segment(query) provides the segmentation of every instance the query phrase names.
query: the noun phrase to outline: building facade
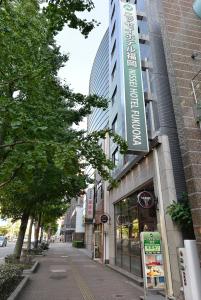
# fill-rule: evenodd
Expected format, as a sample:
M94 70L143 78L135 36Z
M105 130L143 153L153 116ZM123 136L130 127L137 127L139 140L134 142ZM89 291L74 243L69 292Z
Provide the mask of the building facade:
M86 192L86 201L85 224L85 242L86 248L90 251L92 256L96 259L103 260L103 227L100 221L100 217L104 212L104 196L103 198L104 183L99 175L96 171L92 169L88 169L87 172L90 177L95 179L95 185L89 187ZM101 42L96 55L92 69L90 78L89 89L89 93L93 95L94 94L101 96L109 100L109 83L108 79L109 73L109 59L108 55L109 49L108 31L106 31ZM109 118L108 117L109 109L103 110L99 108L94 108L92 114L88 117L87 124L87 129L89 133L95 131L101 130L108 127ZM105 140L99 142L104 150L106 145ZM93 213L90 209L91 204L92 206ZM93 200L93 204L91 203Z
M174 111L178 132L180 146L184 168L188 195L191 206L192 215L195 234L201 260L201 142L200 119L199 107L201 98L200 96L201 90L200 86L201 80L200 72L201 68L201 5L200 1L195 1L189 0L187 1L174 1L174 6L171 1L163 1L160 5L161 22L161 28L167 64L169 80L170 84ZM194 83L198 97L196 98L192 91L192 83ZM197 4L195 7L197 15L193 9L193 3Z
M120 184L115 188L105 183L103 197L103 212L108 215L109 221L101 227L103 261L131 274L140 281L142 277L142 265L140 245L140 232L145 231L160 231L162 238L167 290L168 296L181 297L181 282L178 258L178 248L183 246L183 234L173 223L170 217L166 212L168 206L174 201L182 201L182 194L187 191L192 204L192 212L196 237L199 246L201 233L200 226L201 219L200 210L201 205L199 177L200 169L199 165L200 151L200 128L195 117L195 101L192 91L191 81L201 68L200 63L191 58L193 52L201 50L200 36L201 20L193 13L192 1L182 1L136 0L130 1L110 0L109 5L109 29L104 36L109 48L105 47L94 60L90 84L93 88L93 93L103 96L98 87L104 83L110 100L109 107L104 124L127 140L130 149L126 155L121 155L117 145L111 141L106 143L105 150L114 163L115 168L112 174ZM95 73L94 70L99 70L99 62L103 60L101 56L106 58L109 68L106 73ZM100 124L94 111L89 118L95 124L88 129L97 130L96 124ZM139 196L145 192L149 197L149 203L144 203ZM136 28L132 33L129 28ZM102 121L103 117L100 112L99 116ZM128 107L128 98L131 103Z

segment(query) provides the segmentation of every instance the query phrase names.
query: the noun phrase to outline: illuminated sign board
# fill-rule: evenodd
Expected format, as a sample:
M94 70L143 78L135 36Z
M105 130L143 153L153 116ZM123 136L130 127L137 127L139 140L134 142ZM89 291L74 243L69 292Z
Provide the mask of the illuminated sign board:
M161 238L159 232L141 232L142 254L142 263L143 271L144 283L145 295L147 294L147 290L165 290L165 285L164 268L162 251L161 242Z
M125 126L126 130L125 137L128 144L128 152L134 153L143 152L148 152L149 150L147 131L144 96L142 77L141 64L140 51L138 29L136 9L135 5L130 4L121 2L121 24L122 36L123 58L124 84L125 106Z
M94 188L90 188L87 190L86 201L86 211L85 218L89 219L93 219L93 215L94 199Z

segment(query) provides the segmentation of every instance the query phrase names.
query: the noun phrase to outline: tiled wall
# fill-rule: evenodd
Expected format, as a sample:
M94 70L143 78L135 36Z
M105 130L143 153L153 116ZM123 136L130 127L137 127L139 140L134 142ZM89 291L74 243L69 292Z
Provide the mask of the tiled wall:
M158 5L161 5L161 20L163 40L165 51L172 96L173 100L173 104L181 149L189 198L191 203L194 229L201 258L201 130L199 126L196 122L195 113L195 102L192 95L191 80L198 72L201 68L201 59L197 59L193 60L191 57L192 53L197 51L201 52L201 21L194 13L192 8L193 0L158 0Z

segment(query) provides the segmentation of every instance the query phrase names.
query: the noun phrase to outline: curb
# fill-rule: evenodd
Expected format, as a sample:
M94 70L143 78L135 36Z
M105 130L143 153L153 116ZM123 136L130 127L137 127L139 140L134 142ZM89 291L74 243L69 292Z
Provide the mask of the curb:
M7 299L8 300L13 300L17 299L18 296L27 283L29 279L29 276L25 276L23 279L16 288L13 292Z
M138 277L139 276L137 276L122 269L121 268L111 264L106 264L105 266L110 269L119 273L125 277L132 281L143 290L143 279Z
M39 261L36 261L32 267L31 269L23 270L23 274L27 275L26 274L34 273L37 268L39 265Z

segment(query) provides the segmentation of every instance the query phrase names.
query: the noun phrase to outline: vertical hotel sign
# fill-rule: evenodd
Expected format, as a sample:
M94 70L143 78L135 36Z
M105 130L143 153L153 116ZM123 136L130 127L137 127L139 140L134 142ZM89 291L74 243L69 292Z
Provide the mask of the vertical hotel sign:
M121 20L122 32L123 54L124 85L125 101L125 114L126 122L125 126L126 130L126 140L128 144L128 152L134 153L143 152L149 152L146 120L143 88L141 68L141 64L140 51L138 29L136 9L135 5L129 4L124 2L120 2L121 8Z

